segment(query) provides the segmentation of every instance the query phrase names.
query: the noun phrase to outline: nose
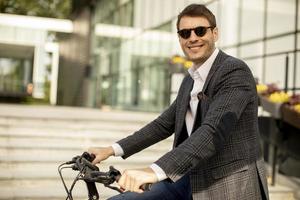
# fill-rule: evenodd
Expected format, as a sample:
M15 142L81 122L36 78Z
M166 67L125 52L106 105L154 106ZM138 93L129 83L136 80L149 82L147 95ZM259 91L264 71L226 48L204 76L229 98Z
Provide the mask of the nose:
M196 35L194 31L195 30L191 31L191 34L189 39L192 41L197 41L199 39L197 35Z

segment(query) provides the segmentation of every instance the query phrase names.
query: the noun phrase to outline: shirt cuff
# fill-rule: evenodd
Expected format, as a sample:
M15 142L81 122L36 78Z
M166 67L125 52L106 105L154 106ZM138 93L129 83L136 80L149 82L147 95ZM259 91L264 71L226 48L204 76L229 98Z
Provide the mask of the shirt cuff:
M112 147L114 151L114 156L123 156L124 154L124 152L122 148L118 143L114 143L113 145L112 143Z
M167 179L167 177L165 173L157 164L154 163L150 165L150 167L155 173L158 179L158 181L161 181Z

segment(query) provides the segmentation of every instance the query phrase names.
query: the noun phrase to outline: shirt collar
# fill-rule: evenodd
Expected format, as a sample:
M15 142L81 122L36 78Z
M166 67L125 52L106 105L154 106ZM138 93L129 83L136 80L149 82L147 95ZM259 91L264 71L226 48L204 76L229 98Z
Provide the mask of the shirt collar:
M189 73L193 79L194 80L200 77L202 81L206 82L205 81L212 66L219 52L219 49L217 48L216 47L214 51L211 55L203 64L199 66L200 65L194 65L190 68L188 70Z

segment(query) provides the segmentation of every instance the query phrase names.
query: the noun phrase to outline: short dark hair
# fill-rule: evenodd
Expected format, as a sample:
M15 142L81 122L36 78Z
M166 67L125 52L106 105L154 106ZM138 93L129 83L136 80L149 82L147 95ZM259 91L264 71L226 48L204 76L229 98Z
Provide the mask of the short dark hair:
M179 13L177 20L177 25L176 23L177 29L178 31L179 29L179 25L181 18L185 16L196 17L202 17L206 18L212 27L216 27L216 20L214 15L205 5L201 4L191 4L183 9L183 11Z

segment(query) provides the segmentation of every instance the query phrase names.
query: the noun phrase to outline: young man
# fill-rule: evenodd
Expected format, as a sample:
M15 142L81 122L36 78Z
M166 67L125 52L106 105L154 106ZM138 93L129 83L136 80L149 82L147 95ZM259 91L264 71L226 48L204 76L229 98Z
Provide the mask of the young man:
M268 191L263 162L259 144L259 136L257 116L257 98L255 82L249 68L244 62L228 55L214 47L218 37L218 31L214 15L203 5L193 4L186 7L178 16L177 26L180 45L185 54L194 64L182 83L176 99L169 108L156 119L132 135L119 141L111 147L99 148L90 148L89 152L96 155L95 164L113 155L126 158L166 138L175 133L174 146L173 150L167 153L149 167L143 169L125 170L118 183L121 187L130 192L110 198L113 200L126 199L142 200L147 199L214 200L224 199L251 200L268 199ZM150 191L143 192L140 188L143 183L155 183Z

